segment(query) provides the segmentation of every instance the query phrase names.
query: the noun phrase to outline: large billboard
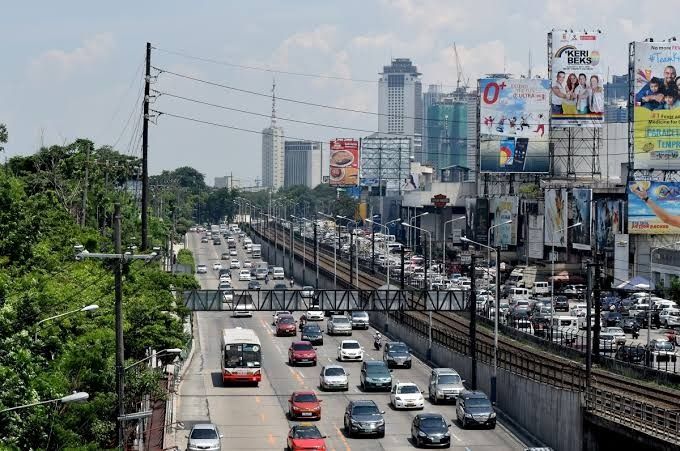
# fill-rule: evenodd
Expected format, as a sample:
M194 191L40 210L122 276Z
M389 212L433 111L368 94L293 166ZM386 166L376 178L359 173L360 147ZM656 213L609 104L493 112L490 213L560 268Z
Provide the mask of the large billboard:
M548 126L550 81L542 79L493 79L479 79L480 101L480 168L481 172L532 173L548 173L550 168L549 151L549 133Z
M576 224L580 222L580 226L573 227L571 230L572 238L572 247L576 249L587 250L591 250L591 215L592 193L591 189L575 189L573 191L573 223Z
M680 42L634 42L634 49L634 103L633 109L634 131L634 169L680 170L680 78L677 73L680 68Z
M528 241L526 245L528 249L528 258L543 259L544 257L544 215L529 215L528 230Z
M680 234L680 182L636 181L638 182L629 182L628 197L628 234Z
M412 184L410 170L410 156L412 152L411 137L381 136L376 134L362 139L361 144L360 185L370 187L384 186L388 191L405 191L417 189L417 177Z
M545 190L545 227L544 231L545 237L545 246L565 247L567 243L566 234L567 220L567 209L568 205L567 198L567 189L549 189Z
M517 245L517 228L518 198L514 196L491 197L490 204L491 213L494 215L493 225L496 226L493 231L493 246L500 246ZM514 221L509 224L502 224L510 220Z
M616 234L622 233L622 201L615 199L600 199L595 204L596 215L595 222L595 234L597 251L613 251L614 247L614 239Z
M553 127L601 127L604 117L604 82L603 65L600 52L602 36L601 32L589 32L557 30L551 33L551 45L549 49L551 61L550 71L552 84L551 93L551 118Z
M335 139L330 142L330 185L339 187L358 186L359 176L359 142L354 139Z

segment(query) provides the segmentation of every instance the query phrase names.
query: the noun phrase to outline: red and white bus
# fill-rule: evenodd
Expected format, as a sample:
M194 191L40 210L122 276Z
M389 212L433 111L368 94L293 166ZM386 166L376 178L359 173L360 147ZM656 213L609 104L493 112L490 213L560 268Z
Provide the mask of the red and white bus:
M238 328L223 329L221 346L222 362L222 373L223 383L234 382L254 382L256 386L262 379L261 369L262 359L261 343L254 330L237 327Z

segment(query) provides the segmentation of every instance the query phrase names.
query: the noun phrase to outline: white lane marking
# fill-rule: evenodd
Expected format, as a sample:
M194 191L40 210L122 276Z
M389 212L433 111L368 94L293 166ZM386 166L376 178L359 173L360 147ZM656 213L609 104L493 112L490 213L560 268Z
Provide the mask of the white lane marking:
M457 440L457 441L462 442L462 441L459 437L452 433L449 434Z

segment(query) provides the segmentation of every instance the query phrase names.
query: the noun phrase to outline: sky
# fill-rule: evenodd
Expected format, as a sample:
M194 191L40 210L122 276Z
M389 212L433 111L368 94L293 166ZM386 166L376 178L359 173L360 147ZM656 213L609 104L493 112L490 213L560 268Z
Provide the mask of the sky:
M627 0L513 0L443 0L247 1L148 2L121 1L104 3L79 0L67 2L13 2L4 6L0 19L0 40L4 43L0 73L0 121L7 125L10 137L5 156L34 154L42 145L65 144L79 138L90 138L97 145L110 145L125 154L141 155L141 93L146 42L151 42L153 67L152 90L162 93L152 99L151 109L167 113L154 118L149 131L149 170L152 175L188 164L203 173L210 185L216 176L232 175L249 187L260 176L261 134L226 128L233 127L259 132L270 123L271 98L227 89L223 86L269 95L275 77L277 97L348 109L376 112L378 107L378 75L391 58L410 57L422 74L424 92L430 83L452 88L457 84L457 67L453 47L455 41L464 75L463 81L476 88L476 80L488 73L506 72L518 75L527 73L532 54L532 74L547 75L546 34L553 28L603 30L603 63L611 75L627 73L628 42L652 37L658 41L674 36L675 21L659 19L659 9ZM362 137L370 133L289 122L285 118L369 131L378 130L376 115L335 110L279 100L275 108L286 137L327 141L335 137ZM323 76L310 77L234 67L233 64ZM169 113L222 125L207 125L173 117ZM215 83L211 85L172 75L167 71ZM217 105L207 106L169 96L185 97Z

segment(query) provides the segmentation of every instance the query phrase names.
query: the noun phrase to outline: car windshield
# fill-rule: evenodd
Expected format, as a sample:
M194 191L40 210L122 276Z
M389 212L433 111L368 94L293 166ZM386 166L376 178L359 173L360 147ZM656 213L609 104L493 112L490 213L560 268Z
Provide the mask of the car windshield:
M390 346L390 352L401 353L406 353L408 352L408 348L403 344L395 344Z
M401 386L397 391L397 393L404 394L412 394L419 393L420 391L417 386L413 385L404 385L406 386Z
M303 286L303 288L302 289L306 291L310 291L314 289L312 286Z
M299 427L294 431L293 438L304 438L306 439L321 438L321 435L319 431L314 425L310 427Z
M279 318L279 322L283 324L291 324L295 323L295 319L291 316L284 316Z
M352 317L355 318L364 318L368 316L369 315L365 312L352 312Z
M200 429L196 428L198 429L193 429L191 435L190 439L197 439L201 440L206 439L217 439L217 434L215 430L213 429Z
M305 326L303 329L303 333L320 333L321 331L320 327L316 325L312 325L308 326Z
M381 377L389 377L390 375L389 371L386 367L381 365L382 366L367 366L366 372L370 375L376 377L374 376Z
M379 415L380 413L378 409L375 405L358 405L360 406L355 406L352 411L353 415Z
M491 404L489 400L485 398L468 398L466 401L466 405L469 407L481 408L482 407L491 407Z
M337 324L348 324L349 320L345 317L335 317L337 318L333 318L333 322Z
M325 371L325 375L328 376L344 376L345 372L343 368L327 368Z
M670 342L665 341L667 342L656 342L654 346L656 350L672 351L673 349L673 344Z
M446 428L446 424L443 420L442 418L430 417L429 418L425 418L421 419L421 427L429 429L440 428Z
M293 397L293 401L298 402L316 402L317 400L315 394L311 393L307 393L305 394L297 394Z
M296 343L292 345L293 350L298 351L313 350L313 346L309 343Z
M452 375L440 375L438 379L439 384L458 384L462 381L461 380L460 376L451 374Z
M345 349L358 349L360 348L360 344L357 342L346 342L342 344L342 348Z

